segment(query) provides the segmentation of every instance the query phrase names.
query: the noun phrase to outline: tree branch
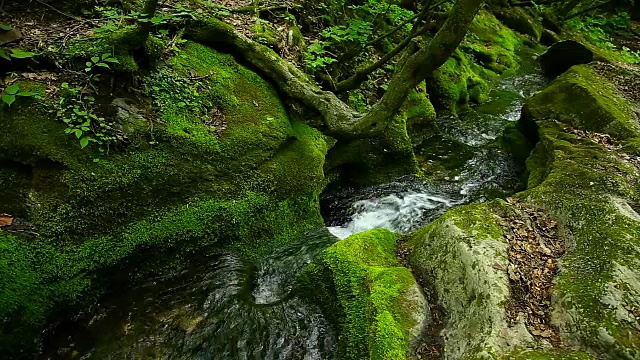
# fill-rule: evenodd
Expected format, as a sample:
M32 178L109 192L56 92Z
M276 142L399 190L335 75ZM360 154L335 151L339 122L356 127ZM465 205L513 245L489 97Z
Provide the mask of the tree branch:
M293 65L285 61L269 48L253 41L242 34L235 31L233 27L215 18L194 24L186 34L195 41L216 45L225 44L230 51L242 55L244 60L260 71L286 95L301 102L321 115L326 127L322 132L340 139L349 139L371 137L382 133L397 113L407 97L409 91L445 62L462 41L472 21L484 0L458 0L448 19L429 44L408 57L400 70L392 76L387 91L366 115L355 111L337 97L334 93L322 90Z
M359 69L350 77L342 81L335 85L335 90L340 93L341 92L357 89L372 73L386 64L390 60L398 54L410 44L413 39L424 34L430 29L429 25L422 26L422 28L406 37L403 41L377 61L365 67Z

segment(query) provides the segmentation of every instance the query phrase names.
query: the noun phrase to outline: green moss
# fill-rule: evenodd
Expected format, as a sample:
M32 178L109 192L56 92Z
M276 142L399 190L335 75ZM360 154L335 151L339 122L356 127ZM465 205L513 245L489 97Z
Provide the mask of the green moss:
M110 53L118 59L119 63L109 65L116 71L127 72L131 73L139 70L138 66L130 52L138 44L142 44L141 35L136 30L124 29L116 29L97 33L90 37L70 40L63 52L63 57L69 60L77 62L79 66L84 66L84 62L95 56L100 56L106 53Z
M459 103L463 105L471 101L478 103L487 100L489 89L488 83L472 70L470 63L465 54L457 49L453 56L449 59L437 70L430 77L426 83L429 94L438 108L450 111L455 112Z
M407 130L407 122L404 114L398 114L391 122L384 134L377 138L361 139L337 144L328 152L326 168L327 172L337 172L343 185L348 186L365 186L387 182L404 175L420 173L413 150L412 141L409 137Z
M423 82L415 89L410 92L401 110L406 114L406 125L408 134L412 141L412 143L419 143L425 136L429 135L430 130L436 117L436 112L434 107L429 98L429 96L426 91L426 84Z
M493 12L500 21L510 28L523 34L530 36L533 41L539 42L544 28L540 22L535 19L524 7L504 7Z
M490 90L489 82L499 74L517 68L519 62L515 52L522 44L522 38L498 21L490 12L481 11L474 19L469 31L458 50L437 70L427 80L427 88L432 100L437 108L450 112L456 112L458 106L463 106L470 102L479 103L486 101Z
M597 75L589 65L579 65L573 67L555 80L550 86L535 95L524 107L523 114L526 118L532 118L540 120L552 119L583 130L608 133L620 139L627 139L640 135L640 126L633 111L634 106L618 94L617 90L603 78Z
M535 152L535 158L527 163L536 178L529 183L536 186L517 196L524 200L544 209L557 218L560 224L560 233L571 247L563 257L554 295L555 302L552 317L566 343L578 343L598 354L612 358L637 358L640 344L640 334L636 318L627 309L635 308L640 291L637 275L639 269L637 260L640 235L639 217L636 211L640 195L636 180L640 173L637 167L618 152L609 150L589 140L579 138L564 129L568 125L587 131L606 132L613 136L627 138L638 133L621 97L610 85L593 73L589 66L576 66L551 85L549 89L531 99L527 105L529 117L537 123L540 140Z
M65 124L51 114L52 98L21 99L11 107L0 108L3 130L0 140L0 173L4 194L20 201L10 207L0 209L25 218L39 235L24 241L0 232L1 243L8 249L0 254L0 289L8 289L0 295L2 343L15 350L31 345L32 334L52 310L80 299L95 286L95 275L146 249L158 252L169 249L189 250L211 245L227 247L250 258L262 254L309 229L324 226L319 211L318 196L325 184L323 166L328 145L324 135L304 124L292 123L274 88L254 73L235 62L231 56L221 54L201 45L188 43L185 50L148 74L143 85L153 101L153 109L145 108L145 114L156 112L158 121L142 120L128 124L137 138L127 147L100 153L96 147L80 149L75 138L64 133Z
M409 348L410 330L418 324L413 314L418 310L408 297L411 288L416 286L415 281L409 271L400 265L395 255L395 248L398 235L382 229L378 229L355 235L335 244L323 252L302 275L301 283L313 294L313 300L321 305L332 321L338 326L340 359L405 359Z
M260 22L251 27L251 30L258 42L260 42L266 45L272 46L276 46L279 44L281 36L276 31L271 25L266 22Z

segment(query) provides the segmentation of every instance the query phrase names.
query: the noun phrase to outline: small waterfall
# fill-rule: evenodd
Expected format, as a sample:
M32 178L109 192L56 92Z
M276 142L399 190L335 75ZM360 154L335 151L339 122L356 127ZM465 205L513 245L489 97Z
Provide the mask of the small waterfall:
M356 201L352 206L353 213L349 222L341 226L329 226L329 231L338 238L343 239L353 234L376 228L383 228L400 233L407 233L421 226L426 220L442 213L452 206L457 205L460 201L415 189L397 194L392 194L382 197Z

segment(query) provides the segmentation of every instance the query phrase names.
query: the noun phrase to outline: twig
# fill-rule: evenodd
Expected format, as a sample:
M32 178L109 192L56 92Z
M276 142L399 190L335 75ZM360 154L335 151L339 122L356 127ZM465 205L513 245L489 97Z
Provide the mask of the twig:
M40 0L32 0L62 15L75 20L78 21L82 22L87 23L95 27L100 27L100 25L90 20L83 19L69 14L61 11L54 7Z

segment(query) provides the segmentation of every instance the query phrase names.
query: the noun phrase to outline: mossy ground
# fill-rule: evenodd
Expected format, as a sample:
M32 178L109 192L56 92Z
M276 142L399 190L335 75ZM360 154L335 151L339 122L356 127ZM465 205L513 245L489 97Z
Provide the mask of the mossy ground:
M0 231L0 274L0 316L2 320L2 352L32 345L32 333L57 306L80 300L87 293L100 270L111 267L143 248L187 250L213 244L229 247L251 257L264 253L307 230L323 225L317 198L325 183L323 171L324 158L328 147L323 135L311 127L291 120L274 89L257 75L234 61L232 57L195 43L188 43L184 50L146 76L143 86L153 103L152 110L159 118L150 117L130 130L135 136L128 147L101 153L95 145L82 151L74 137L64 134L65 124L50 112L54 101L41 91L42 99L21 99L10 108L2 107L0 114L4 131L0 137L0 177L3 189L0 193L13 201L0 204L0 210L22 218L32 226L37 236L24 237ZM222 121L212 125L213 113L222 114Z
M396 242L399 236L384 229L378 229L355 235L337 243L323 252L302 275L300 280L302 289L306 289L309 299L320 304L332 322L338 326L340 353L340 359L405 359L409 350L410 332L417 324L414 314L425 310L416 308L421 304L410 298L410 288L417 286L409 270L401 266L395 254Z

